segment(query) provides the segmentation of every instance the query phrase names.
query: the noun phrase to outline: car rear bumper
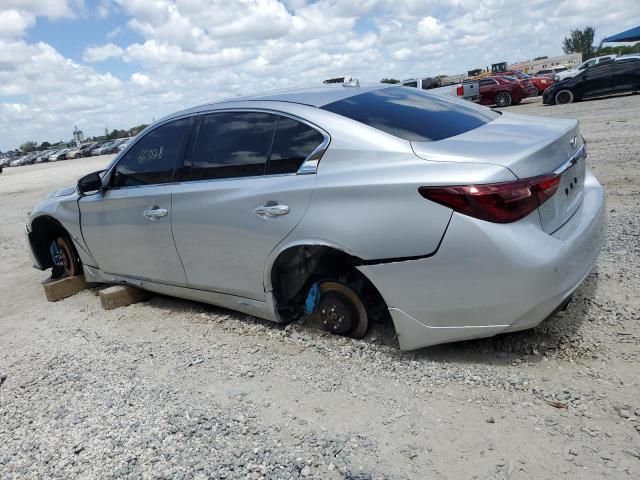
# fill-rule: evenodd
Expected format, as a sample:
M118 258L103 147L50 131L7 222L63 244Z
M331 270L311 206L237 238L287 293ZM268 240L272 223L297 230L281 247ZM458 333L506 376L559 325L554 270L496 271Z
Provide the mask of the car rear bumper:
M534 327L546 318L574 292L594 267L606 234L606 221L604 192L597 180L587 171L583 203L569 221L551 236L540 230L537 212L519 222L511 224L493 224L455 213L439 249L434 256L424 259L358 267L376 286L387 303L403 350L409 350L452 341L491 336L504 332L521 330Z

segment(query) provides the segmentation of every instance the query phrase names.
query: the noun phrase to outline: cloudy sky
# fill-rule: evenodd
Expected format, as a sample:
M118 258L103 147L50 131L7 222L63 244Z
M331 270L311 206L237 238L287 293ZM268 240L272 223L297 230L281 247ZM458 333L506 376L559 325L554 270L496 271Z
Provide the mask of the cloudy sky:
M639 0L486 0L85 0L0 0L0 150L12 149L27 140L46 141L68 140L75 124L88 135L98 135L106 128L126 128L151 121L175 110L229 96L296 85L316 84L326 77L348 74L366 81L378 81L384 77L404 78L461 72L500 61L513 61L561 53L561 39L573 27L595 26L597 40L636 25L640 20Z

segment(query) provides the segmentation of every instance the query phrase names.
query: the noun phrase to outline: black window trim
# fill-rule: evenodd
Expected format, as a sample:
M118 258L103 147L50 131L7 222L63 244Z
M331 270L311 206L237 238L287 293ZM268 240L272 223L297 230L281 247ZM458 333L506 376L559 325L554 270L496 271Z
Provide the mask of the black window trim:
M191 160L201 125L205 117L212 114L241 112L239 113L265 113L274 115L277 117L283 116L302 123L319 132L324 137L323 142L306 157L297 171L292 173L286 173L270 174L266 172L262 175L232 177L209 179L200 179L192 180L189 174L181 174L178 182L182 183L211 182L216 182L233 180L254 179L258 179L268 177L277 177L316 174L318 165L324 153L327 149L331 141L329 133L321 127L307 120L290 113L272 109L264 108L232 107L228 108L215 109L198 112L201 118L197 120L192 137L192 141L187 149L190 155L184 156L180 171L183 172L187 170L182 166ZM269 162L277 127L278 120L277 118L267 154L267 161L265 165Z
M169 123L191 117L197 117L199 113L190 113L184 115L173 117L159 123L153 125L145 129L137 135L138 138L122 151L109 169L105 176L106 184L108 190L117 190L175 184L179 182L179 175L183 165L186 152L190 150L191 143L193 139L194 130L199 120L195 118L186 142L182 145L172 173L171 181L169 182L139 185L120 186L120 187L113 186L114 177L117 167L131 149L140 141L153 131Z

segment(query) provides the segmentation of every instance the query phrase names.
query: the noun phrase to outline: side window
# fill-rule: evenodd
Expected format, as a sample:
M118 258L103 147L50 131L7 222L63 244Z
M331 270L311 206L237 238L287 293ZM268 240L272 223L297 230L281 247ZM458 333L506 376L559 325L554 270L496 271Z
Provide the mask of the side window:
M167 123L152 130L142 138L119 160L111 183L112 187L122 187L168 183L172 180L173 172L177 162L181 157L187 142L194 120L192 116Z
M619 59L614 62L616 70L624 70L628 71L640 67L640 59L636 58L627 58L625 59Z
M579 69L583 70L588 68L596 64L596 61L597 60L593 59L588 61Z
M583 78L596 79L605 77L608 75L610 75L613 68L613 61L603 61L605 62L600 62L587 70L587 71L581 75L586 76Z
M264 175L266 166L268 152L273 135L277 117L271 114L256 112L222 112L210 114L204 117L199 132L191 163L190 180L203 180Z
M492 86L498 83L495 80L491 79L482 79L484 80L480 80L480 86Z
M324 141L324 137L320 132L305 124L287 117L279 117L267 169L267 174L295 173L306 158Z

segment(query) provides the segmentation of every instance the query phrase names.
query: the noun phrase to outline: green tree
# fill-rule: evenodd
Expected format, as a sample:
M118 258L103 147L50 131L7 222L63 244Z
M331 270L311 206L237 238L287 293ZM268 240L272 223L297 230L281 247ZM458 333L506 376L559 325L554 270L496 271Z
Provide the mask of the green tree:
M149 125L146 124L143 124L136 126L129 129L128 132L128 136L134 136L141 132L145 128Z
M621 55L632 54L636 54L640 53L640 42L638 42L633 45L627 46L609 46L599 49L597 53L598 56L613 54Z
M36 148L38 144L34 141L29 141L20 145L20 150L25 153L33 152Z
M51 145L50 143L45 141L41 143L39 148L42 149L47 149L51 147Z
M396 84L400 83L400 80L395 79L391 78L383 78L381 81L381 83L390 84Z
M562 43L562 47L565 54L576 53L582 53L583 59L584 60L588 59L594 56L594 48L593 44L595 33L595 28L588 26L582 30L578 29L572 30L569 36L564 38Z

